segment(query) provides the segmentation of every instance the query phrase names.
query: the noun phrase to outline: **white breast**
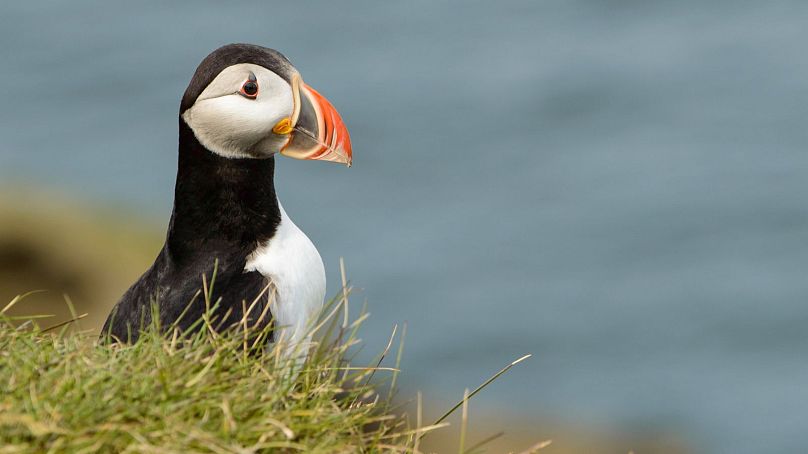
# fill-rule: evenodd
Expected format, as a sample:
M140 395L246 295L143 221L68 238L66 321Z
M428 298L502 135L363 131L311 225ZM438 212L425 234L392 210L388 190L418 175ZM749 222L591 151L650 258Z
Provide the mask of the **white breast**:
M323 304L326 287L326 280L323 262L317 250L308 237L293 223L280 204L281 221L274 236L265 244L256 249L248 258L244 271L257 271L271 280L275 293L270 302L270 310L277 328L274 334L276 340L280 340L286 345L285 352L288 356L296 351L304 358L310 341L309 331Z

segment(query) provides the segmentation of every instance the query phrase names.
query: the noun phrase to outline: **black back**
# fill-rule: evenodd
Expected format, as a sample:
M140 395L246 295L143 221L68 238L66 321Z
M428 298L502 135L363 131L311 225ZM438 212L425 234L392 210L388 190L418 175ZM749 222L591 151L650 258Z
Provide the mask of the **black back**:
M103 334L109 333L121 340L136 341L142 324L148 325L151 321L151 305L156 302L162 327L169 326L186 310L177 326L184 330L199 319L205 310L204 298L200 295L192 302L196 293L201 290L203 273L210 279L217 260L218 265L212 301L221 298L218 314L223 327L242 319L242 301L250 305L268 283L259 272L244 272L247 256L273 236L280 222L280 211L274 189L274 159L230 159L219 156L202 146L181 117L179 123L179 155L174 204L165 244L151 268L127 291L115 307L105 323ZM204 59L196 71L182 99L179 116L193 104L205 87L226 67L239 63L252 63L264 66L283 77L290 77L295 68L277 51L257 46L242 44L233 44L218 49ZM264 310L267 299L263 298L251 313L251 318L257 318Z

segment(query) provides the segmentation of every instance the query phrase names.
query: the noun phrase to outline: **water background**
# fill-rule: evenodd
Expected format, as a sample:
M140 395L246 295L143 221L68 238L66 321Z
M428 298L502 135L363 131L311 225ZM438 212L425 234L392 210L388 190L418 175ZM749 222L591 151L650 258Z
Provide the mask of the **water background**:
M624 431L674 431L700 452L803 452L808 444L808 98L808 2L555 0L488 2L135 2L98 2L3 2L0 12L0 182L40 184L104 203L126 206L164 226L170 212L176 164L176 115L181 95L197 63L211 50L227 42L253 42L282 50L307 80L338 107L353 136L354 168L279 159L276 187L287 211L317 244L329 268L330 292L338 289L338 257L345 256L353 282L362 287L373 316L364 338L381 349L394 322L409 322L404 365L405 393L418 388L447 403L515 357L530 351L536 356L479 397L480 407Z

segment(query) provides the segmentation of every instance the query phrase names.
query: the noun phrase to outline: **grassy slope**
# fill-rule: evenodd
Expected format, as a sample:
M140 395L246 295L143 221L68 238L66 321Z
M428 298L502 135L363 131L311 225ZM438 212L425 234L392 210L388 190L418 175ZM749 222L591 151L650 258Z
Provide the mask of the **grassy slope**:
M296 378L290 372L290 366L272 349L261 348L263 332L246 341L242 331L218 336L206 329L184 341L180 338L160 335L154 327L133 346L101 345L86 334L47 331L29 325L20 329L6 317L0 320L0 384L4 390L0 402L0 452L201 452L210 453L286 451L320 452L405 451L410 441L403 418L394 415L388 398L379 397L368 379L370 368L350 368L344 358L355 341L355 329L342 334L347 340L321 343Z

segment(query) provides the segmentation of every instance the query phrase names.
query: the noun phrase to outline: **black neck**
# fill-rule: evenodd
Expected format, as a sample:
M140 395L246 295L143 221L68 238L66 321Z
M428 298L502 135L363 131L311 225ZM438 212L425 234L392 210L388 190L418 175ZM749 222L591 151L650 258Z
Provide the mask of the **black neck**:
M274 188L274 158L262 159L229 159L213 153L200 144L189 127L180 118L179 156L174 205L164 252L175 264L195 260L242 260L261 243L272 237L280 221L280 212Z

